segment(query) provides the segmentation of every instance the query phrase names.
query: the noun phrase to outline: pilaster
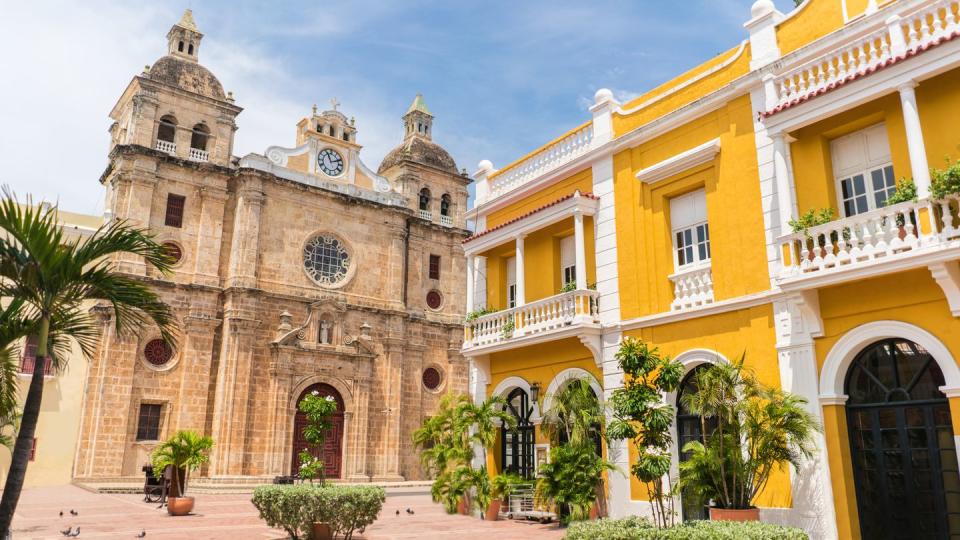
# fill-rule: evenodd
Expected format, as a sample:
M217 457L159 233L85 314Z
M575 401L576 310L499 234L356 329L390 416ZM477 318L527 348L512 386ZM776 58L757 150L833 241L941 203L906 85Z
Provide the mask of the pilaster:
M227 199L227 194L224 190L209 186L205 186L199 189L201 204L201 212L196 231L196 250L193 259L195 261L194 278L195 283L208 286L219 286L219 268L225 203Z
M260 321L232 316L228 313L225 318L223 337L214 403L212 436L216 442L210 464L210 476L236 476L244 474L244 458L246 433L248 428L248 415L251 375L255 344L254 337Z
M249 178L244 180L238 191L237 202L231 247L231 257L227 282L229 287L256 288L256 269L259 244L261 210L265 199L260 180L255 178Z

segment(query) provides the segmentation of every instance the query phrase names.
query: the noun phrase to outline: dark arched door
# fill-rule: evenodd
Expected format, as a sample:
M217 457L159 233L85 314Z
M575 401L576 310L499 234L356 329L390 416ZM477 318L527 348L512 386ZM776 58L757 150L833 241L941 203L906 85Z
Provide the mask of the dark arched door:
M339 478L341 474L343 433L344 425L344 402L338 391L330 385L321 383L313 385L304 390L297 400L298 407L295 415L291 467L291 474L297 474L300 465L299 454L303 449L307 449L312 455L323 460L325 469L325 478ZM303 430L308 422L305 414L299 411L299 404L306 396L315 391L321 396L331 396L337 402L337 410L331 418L332 427L327 434L322 448L317 445L309 444L304 437Z
M535 473L534 460L534 426L530 420L533 410L529 403L528 394L522 389L518 388L511 391L507 398L506 410L516 418L516 430L510 430L504 425L501 429L501 462L503 471L515 473L526 479L532 479Z
M855 359L846 377L847 418L861 533L864 539L943 539L960 537L960 476L948 401L939 389L944 383L944 377L935 359L918 344L902 339L888 339L869 345Z
M683 405L683 396L689 394L695 394L698 389L696 378L696 373L709 367L709 364L700 364L690 371L682 381L677 394L677 414L676 418L677 436L677 442L679 451L679 459L681 463L689 459L691 453L681 451L687 443L694 441L704 442L704 427L709 435L717 426L717 418L704 419ZM687 488L681 492L682 517L684 521L709 519L706 507L707 501L703 501Z

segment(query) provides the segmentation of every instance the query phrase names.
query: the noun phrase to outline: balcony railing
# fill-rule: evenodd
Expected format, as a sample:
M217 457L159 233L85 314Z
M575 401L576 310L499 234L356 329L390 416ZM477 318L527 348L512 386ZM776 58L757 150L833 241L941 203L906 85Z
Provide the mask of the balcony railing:
M593 138L593 128L591 123L569 134L509 168L497 173L490 181L490 188L489 197L494 198L510 191L542 175L567 163L590 149Z
M712 279L712 270L709 266L680 271L668 277L674 285L674 298L670 309L676 311L698 307L713 303L714 297Z
M933 0L928 6L918 10L919 2L906 2L899 13L892 14L885 22L876 20L858 32L851 32L854 36L849 43L838 47L831 47L829 51L774 79L775 102L767 108L772 109L815 95L849 79L869 73L895 58L902 57L908 52L922 49L942 38L960 30L960 24L954 11L958 4L958 0Z
M194 148L190 148L189 155L189 159L193 161L204 162L208 161L209 157L209 152L205 150Z
M176 144L172 142L158 139L156 143L156 150L167 153L171 155L175 155L176 151Z
M553 296L518 307L479 317L466 323L464 348L479 347L500 344L520 337L546 333L584 322L594 323L598 321L598 292L591 290L576 290Z
M806 232L795 233L781 237L781 280L797 280L890 261L901 261L908 257L944 246L948 247L960 237L960 220L957 216L959 197L952 196L938 202L927 199L904 202L809 228Z
M453 225L453 220L451 216L447 215L442 215L441 213L440 218L440 224L447 227L452 227Z
M420 209L418 211L418 216L422 219L429 221L432 221L432 212L428 210Z

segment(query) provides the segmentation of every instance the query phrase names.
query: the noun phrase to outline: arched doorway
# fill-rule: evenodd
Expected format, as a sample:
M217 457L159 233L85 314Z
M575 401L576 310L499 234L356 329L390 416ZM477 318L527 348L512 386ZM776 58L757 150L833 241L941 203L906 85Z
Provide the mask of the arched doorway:
M300 465L299 454L305 448L314 456L322 459L325 467L325 478L339 478L341 474L343 433L344 427L344 402L339 392L331 385L321 383L310 386L303 391L297 400L297 405L309 394L315 391L321 396L331 396L337 402L337 410L331 418L332 427L328 433L322 448L316 445L309 444L303 436L303 429L307 424L306 415L297 409L294 420L294 427L291 464L291 474L297 474Z
M535 473L534 458L534 426L530 419L533 412L527 392L521 388L516 388L507 395L506 411L513 415L516 420L516 430L509 430L506 425L501 427L501 465L504 472L513 472L526 479L532 479Z
M679 462L683 462L690 458L690 453L682 450L687 443L694 441L704 442L704 427L709 434L717 427L717 418L710 418L704 419L699 415L689 410L683 403L683 396L696 393L698 389L696 378L696 373L709 368L711 364L699 364L687 373L682 381L677 393L676 405L677 409L676 421L677 435L677 446L679 454ZM702 520L709 519L706 503L687 489L680 494L683 521Z
M944 385L944 375L934 357L918 343L904 339L895 338L878 341L868 346L857 355L847 373L845 384L847 419L861 533L863 538L880 539L921 538L942 539L960 536L960 476L948 401L939 388Z

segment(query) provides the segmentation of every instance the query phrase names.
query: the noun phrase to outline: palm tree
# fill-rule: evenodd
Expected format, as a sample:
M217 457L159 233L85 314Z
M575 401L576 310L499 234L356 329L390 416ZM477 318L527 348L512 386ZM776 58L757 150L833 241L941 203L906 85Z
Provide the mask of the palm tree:
M58 223L55 207L21 206L10 192L4 188L4 198L0 205L0 228L5 233L0 239L0 297L11 298L22 303L23 315L37 344L37 365L33 373L23 410L10 468L0 503L0 537L7 537L23 484L43 395L44 362L49 360L58 372L66 367L70 342L76 342L86 358L93 356L99 337L98 326L82 305L89 300L103 300L112 308L115 325L118 332L136 331L150 323L154 324L168 343L174 344L175 323L169 307L141 280L114 272L113 259L121 253L142 256L146 263L162 272L167 272L172 262L165 249L145 231L130 226L122 221L113 221L102 226L88 239L66 239Z
M552 396L550 407L544 411L541 427L554 445L559 445L562 439L573 446L595 448L596 436L602 436L601 428L605 421L604 408L589 382L588 378L579 378L571 381Z
M151 457L152 465L156 476L160 478L167 466L173 467L171 494L178 497L186 496L186 488L190 470L196 470L209 460L209 452L214 443L212 438L208 436L203 436L196 432L183 430L176 433L169 439L155 449Z

